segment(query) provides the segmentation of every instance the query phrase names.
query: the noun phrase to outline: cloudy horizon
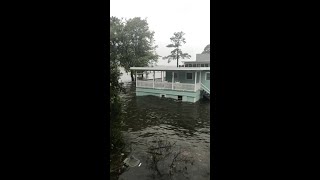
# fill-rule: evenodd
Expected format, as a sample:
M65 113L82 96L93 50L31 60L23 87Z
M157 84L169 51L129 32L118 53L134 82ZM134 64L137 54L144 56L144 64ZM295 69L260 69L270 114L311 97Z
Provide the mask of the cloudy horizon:
M183 61L195 61L196 54L200 54L204 49L206 45L210 44L210 0L199 0L197 1L191 0L134 0L136 1L129 0L110 0L110 16L127 19L136 17L147 18L150 30L155 32L154 37L155 43L158 47L156 51L158 55L162 56L158 61L157 65L161 66L165 65L170 66L176 66L176 60L168 64L167 60L162 60L162 57L169 55L173 48L167 48L166 46L171 43L169 38L172 37L174 32L182 31L185 33L186 43L182 45L182 51L191 55L191 59L183 59L179 60L179 65Z

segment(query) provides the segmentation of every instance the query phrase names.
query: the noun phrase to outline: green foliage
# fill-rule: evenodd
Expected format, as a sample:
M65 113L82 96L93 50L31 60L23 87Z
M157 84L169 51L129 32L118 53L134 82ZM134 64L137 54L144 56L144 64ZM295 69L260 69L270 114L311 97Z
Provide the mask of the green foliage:
M180 46L182 46L182 42L184 45L186 42L184 37L182 37L186 34L181 31L182 32L175 32L173 37L170 38L172 44L167 45L167 47L171 48L175 48L173 49L175 50L171 51L171 54L165 57L162 58L169 61L167 62L169 63L173 60L177 60L177 68L178 66L180 57L181 58L183 59L186 58L188 59L192 57L187 53L183 53L181 49L180 50Z
M121 52L119 48L121 41L121 33L119 33L123 28L123 24L120 19L111 16L110 21L110 100L106 99L106 101L110 101L110 125L111 131L110 138L110 142L111 152L114 149L120 149L123 145L122 141L122 137L119 129L119 125L121 122L121 104L119 94L123 90L122 85L119 81L121 74L119 68L121 56Z
M202 54L210 54L210 44L209 44L204 48L204 52L203 50Z
M146 66L151 63L156 62L159 56L155 52L156 46L153 46L154 42L153 35L154 37L154 32L150 31L148 25L147 21L140 18L135 18L124 21L116 17L111 17L110 20L110 99L106 99L106 101L110 101L110 153L112 161L111 166L117 166L118 164L119 154L125 146L121 131L121 123L123 119L122 112L121 100L119 96L120 92L123 91L123 87L119 80L121 75L119 67L124 67L126 72L130 71L130 67L137 66Z
M121 113L122 109L121 102L119 95L123 88L122 84L119 81L121 74L119 68L123 66L126 72L130 71L130 67L137 66L146 66L154 62L156 62L159 56L155 52L156 46L153 46L154 42L153 35L154 37L154 32L150 31L148 25L147 21L137 17L135 18L124 21L116 17L111 17L110 20L110 99L106 99L106 101L110 100L110 141L111 159L117 159L119 151L120 153L125 145L123 141L122 135L120 130L121 128L122 115ZM110 164L114 164L114 160L113 162Z
M119 79L121 74L119 68L121 55L119 49L120 39L121 35L117 32L122 29L123 25L120 19L113 17L111 17L110 22L110 107L115 108L116 106L117 101L118 103L118 96L121 90L121 84L119 83ZM115 106L111 106L111 105L115 105ZM109 113L113 113L112 111Z
M146 19L142 19L139 17L137 17L124 21L115 17L111 17L110 34L110 42L115 53L114 55L117 60L118 65L124 68L126 72L130 72L130 67L139 66L147 66L152 64L157 61L159 57L154 50L158 47L154 45L154 32L149 30L149 27ZM132 72L131 74L132 78L133 78Z
M122 22L123 26L120 32L119 31L121 38L119 47L120 55L121 53L120 60L120 65L124 68L126 72L130 72L130 67L139 66L147 66L152 63L157 62L159 56L156 54L155 50L158 46L154 46L154 32L150 30L146 19L142 19L139 17L134 17L136 18L129 19L124 22Z

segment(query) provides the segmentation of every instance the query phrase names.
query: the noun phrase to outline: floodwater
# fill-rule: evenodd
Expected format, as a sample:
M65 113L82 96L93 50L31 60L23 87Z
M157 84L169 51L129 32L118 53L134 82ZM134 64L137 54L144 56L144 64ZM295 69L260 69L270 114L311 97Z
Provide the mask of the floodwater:
M119 178L121 180L145 180L154 179L158 180L173 179L182 180L186 179L203 180L210 179L210 102L207 100L201 100L195 103L179 102L175 100L151 96L136 97L134 84L130 83L130 76L124 73L121 79L125 83L126 93L121 94L121 98L123 103L123 108L124 120L122 130L126 144L130 151L129 155L132 155L141 161L140 166L126 168ZM161 146L166 143L171 146L165 151L151 151L150 149L157 149L161 150ZM158 152L161 154L167 152L166 156L157 156ZM155 162L155 156L159 158Z

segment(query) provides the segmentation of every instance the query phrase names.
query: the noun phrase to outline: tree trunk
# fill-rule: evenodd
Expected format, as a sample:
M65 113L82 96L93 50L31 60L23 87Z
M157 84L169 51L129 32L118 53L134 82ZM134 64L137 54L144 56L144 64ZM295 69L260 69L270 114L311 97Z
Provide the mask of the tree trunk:
M179 59L178 52L179 48L177 51L177 67L180 67L178 66L179 64Z
M135 81L133 74L133 71L131 71L131 76L132 82Z

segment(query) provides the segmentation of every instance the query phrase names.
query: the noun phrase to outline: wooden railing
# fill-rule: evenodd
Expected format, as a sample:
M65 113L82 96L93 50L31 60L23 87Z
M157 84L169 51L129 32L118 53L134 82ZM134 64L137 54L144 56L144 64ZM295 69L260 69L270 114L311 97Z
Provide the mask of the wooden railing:
M173 83L173 90L177 90L188 91L195 91L195 85L193 84L179 83Z
M201 88L205 91L210 94L210 89L203 84L201 82Z
M138 87L151 88L149 87L153 88L153 82L151 81L137 81L137 87Z
M178 90L183 91L192 91L199 90L200 88L200 83L196 84L196 88L195 89L195 84L181 83L162 82L160 82L154 81L156 82L150 81L137 81L137 87L149 88L160 89Z
M155 89L172 89L172 83L166 82L155 82Z

